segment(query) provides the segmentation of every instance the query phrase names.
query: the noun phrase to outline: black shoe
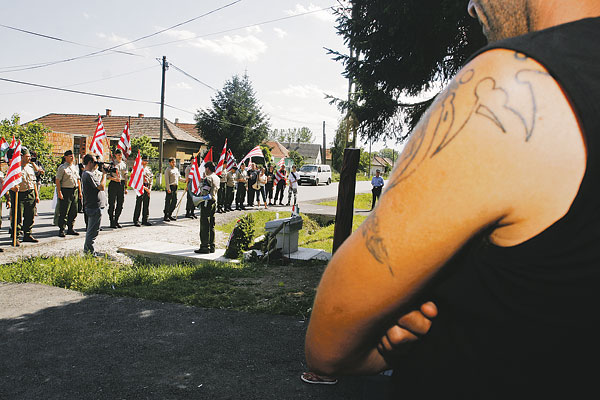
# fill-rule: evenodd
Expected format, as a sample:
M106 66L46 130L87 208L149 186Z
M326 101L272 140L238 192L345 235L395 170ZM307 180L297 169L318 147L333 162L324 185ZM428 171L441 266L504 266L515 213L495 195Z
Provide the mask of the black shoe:
M4 251L1 247L0 249L0 253L4 252Z
M119 229L123 227L117 222L115 222L116 229L117 227Z
M149 221L146 221L142 222L142 225L147 226L152 226L152 223L148 222Z
M26 235L25 237L24 235L22 242L26 242L37 243L40 241L37 239L36 239L30 235Z
M176 218L172 216L169 216L170 221L176 221Z
M112 222L109 227L115 229L117 229L118 228L116 224L117 223Z
M209 252L211 253L215 253L216 249L214 248L210 248Z
M65 236L65 231L63 230L59 230L59 234L58 235L59 237L63 237L63 239L66 235Z
M163 219L164 222L170 222L170 219L166 214Z
M194 219L198 219L198 217L194 214L192 214L192 218Z
M201 248L193 251L196 253L199 254L206 254L210 253L210 249L205 248Z
M79 236L80 234L72 229L68 229L70 230L67 230L66 234L68 235Z
M243 211L247 209L243 206L241 206L240 209L241 210Z
M134 221L134 226L139 227L142 225L138 222L140 221Z
M283 203L281 202L279 202L279 206L283 206Z
M289 201L286 205L286 206L290 206L290 205Z

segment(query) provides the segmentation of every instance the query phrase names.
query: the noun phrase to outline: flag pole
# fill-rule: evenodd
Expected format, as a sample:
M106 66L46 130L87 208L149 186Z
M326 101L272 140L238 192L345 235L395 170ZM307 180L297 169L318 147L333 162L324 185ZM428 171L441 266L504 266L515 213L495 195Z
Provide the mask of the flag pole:
M184 197L186 196L187 192L187 187L186 189L183 193L178 203L177 210L175 218L175 220L177 220L180 207L181 204Z
M17 235L17 229L18 231L17 222L18 201L18 189L15 193L15 201L13 205L14 210L13 223L13 247L16 247Z

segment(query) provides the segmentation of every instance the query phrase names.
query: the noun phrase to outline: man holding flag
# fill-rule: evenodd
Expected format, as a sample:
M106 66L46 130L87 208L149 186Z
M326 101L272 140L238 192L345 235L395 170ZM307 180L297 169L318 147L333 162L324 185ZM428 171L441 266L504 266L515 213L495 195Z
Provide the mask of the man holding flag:
M220 179L220 183L218 193L217 213L225 213L225 203L226 197L225 195L227 178L227 174L225 170L226 164L225 164L227 148L227 140L226 138L225 143L216 168L216 174Z
M114 166L116 171L108 175L109 184L108 185L108 212L111 228L122 228L118 221L122 211L124 202L124 195L127 194L127 190L126 186L128 174L127 164L123 160L123 153L121 148L117 148L114 153Z
M153 225L148 221L149 213L149 205L152 185L153 183L153 175L152 171L148 165L148 157L146 156L141 157L138 151L138 156L135 163L129 185L136 190L137 195L133 218L134 226L139 227L141 226L139 222L140 212L142 215L142 225L147 226Z
M191 188L191 174L194 163L197 168L197 157L195 156L190 159L190 165L186 166L184 174L185 174L186 192L186 213L185 217L188 218L196 219L195 211L195 207L193 203Z
M16 217L12 221L12 229L17 231L17 238L23 232L23 242L28 242L37 243L38 241L31 234L34 221L35 209L40 200L37 189L35 171L30 162L30 151L25 147L21 147L21 182L17 185L11 188L11 203L17 208ZM15 198L18 190L18 202Z

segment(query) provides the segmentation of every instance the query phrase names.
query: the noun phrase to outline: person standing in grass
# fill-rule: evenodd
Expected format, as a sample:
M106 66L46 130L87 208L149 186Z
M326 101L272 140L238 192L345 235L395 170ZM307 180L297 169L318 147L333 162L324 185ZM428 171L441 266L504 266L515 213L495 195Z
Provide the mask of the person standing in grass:
M372 211L375 207L376 202L379 198L381 194L383 186L384 186L384 181L382 177L380 175L380 170L378 169L377 168L375 176L373 177L371 182L373 187L372 190L372 204L371 209Z

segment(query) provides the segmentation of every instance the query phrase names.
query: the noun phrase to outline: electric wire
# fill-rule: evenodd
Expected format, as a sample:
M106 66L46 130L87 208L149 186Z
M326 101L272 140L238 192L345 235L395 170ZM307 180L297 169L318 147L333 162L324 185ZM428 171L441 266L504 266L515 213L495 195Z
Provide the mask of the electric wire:
M236 0L218 8L212 10L201 15L171 26L133 40L107 48L83 55L60 60L50 62L42 63L32 66L20 68L12 69L5 71L1 71L4 73L36 69L58 64L64 63L88 57L114 50L120 47L138 42L145 39L158 35L167 31L181 26L197 20L234 5L242 1L243 0Z

